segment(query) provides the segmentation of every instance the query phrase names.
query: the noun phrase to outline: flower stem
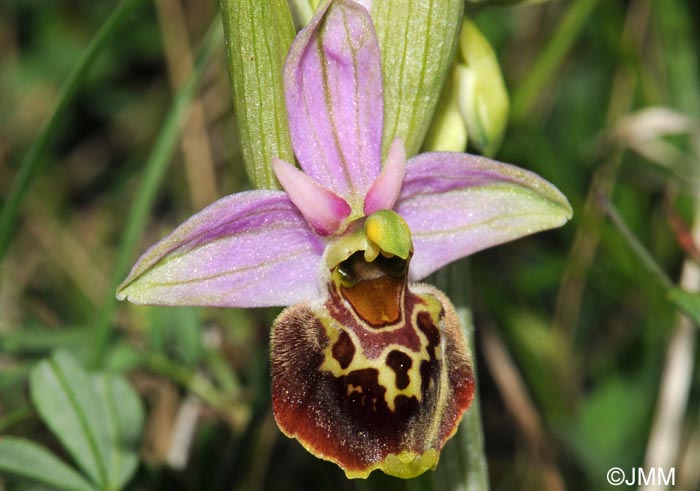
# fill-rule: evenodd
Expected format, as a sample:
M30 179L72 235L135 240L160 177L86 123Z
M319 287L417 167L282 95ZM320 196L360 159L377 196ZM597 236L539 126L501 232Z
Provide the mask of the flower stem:
M667 290L673 287L673 283L668 276L646 248L630 229L612 202L605 195L601 194L598 198L599 204L603 209L613 224L628 244L642 264L650 273L652 273L662 287Z
M367 480L357 480L354 487L358 491L430 491L453 490L486 491L490 490L487 464L484 451L483 436L477 383L473 401L464 416L456 434L443 448L437 468L434 472L427 472L414 479L403 480L384 475L378 472L371 474ZM442 270L428 280L446 293L456 308L470 351L474 352L473 334L474 328L468 303L469 295L468 287L469 263L467 259L463 259ZM477 378L476 366L473 366L475 382Z
M478 373L474 363L473 367L476 386L473 402L465 414L455 437L447 443L442 453L440 464L431 476L434 489L465 489L471 491L486 491L490 489L487 463L484 450L484 442L478 386ZM469 259L464 259L451 265L436 276L435 284L445 292L454 304L466 339L470 350L474 354L474 329L469 302Z

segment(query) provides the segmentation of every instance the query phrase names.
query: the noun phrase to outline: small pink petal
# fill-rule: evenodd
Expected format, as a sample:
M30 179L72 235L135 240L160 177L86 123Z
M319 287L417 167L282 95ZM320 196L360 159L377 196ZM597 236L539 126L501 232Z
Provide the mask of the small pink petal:
M380 174L374 181L370 187L365 198L364 207L365 215L369 216L376 211L383 209L392 209L400 193L405 174L406 158L405 148L400 138L396 138L392 143L386 160L383 168Z
M339 229L343 221L351 212L351 207L345 200L319 184L313 179L290 164L278 158L274 158L272 164L273 169L280 183L287 193L290 199L300 211L315 232L324 236L332 234Z

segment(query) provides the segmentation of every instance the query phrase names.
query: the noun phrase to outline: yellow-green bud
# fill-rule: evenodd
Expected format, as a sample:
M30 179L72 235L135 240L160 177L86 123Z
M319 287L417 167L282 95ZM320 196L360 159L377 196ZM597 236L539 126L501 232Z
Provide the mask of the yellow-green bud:
M443 151L464 152L467 146L468 132L466 124L459 110L458 103L457 76L457 66L454 64L447 79L439 100L437 108L423 146L423 151L428 152Z
M465 20L462 26L458 49L458 61L455 69L458 88L458 107L466 124L471 145L487 156L492 156L500 146L506 127L509 109L509 100L497 58L489 42L481 33L473 22Z

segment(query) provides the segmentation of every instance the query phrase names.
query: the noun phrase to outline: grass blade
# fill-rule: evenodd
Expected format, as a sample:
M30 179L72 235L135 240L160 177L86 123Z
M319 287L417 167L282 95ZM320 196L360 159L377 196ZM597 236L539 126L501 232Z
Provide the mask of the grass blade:
M19 169L5 202L0 212L0 261L6 252L11 242L17 213L21 203L39 169L43 158L48 147L53 140L62 120L80 85L99 53L111 40L117 29L128 17L135 7L142 3L142 0L122 0L120 4L116 7L93 38L83 55L62 85L53 109L50 115L44 122L32 144L19 165Z
M578 38L597 4L597 0L577 0L570 3L555 33L540 54L534 64L530 69L526 78L515 91L512 100L512 120L519 121L524 120L533 108L540 95L546 92L543 88L556 70L563 66L562 62L571 47Z
M112 281L105 304L100 312L96 330L92 366L99 366L108 347L111 321L116 306L115 289L126 274L139 238L145 227L159 187L178 141L182 124L190 102L195 95L205 67L215 47L220 46L223 34L218 17L213 23L203 42L197 57L193 71L188 80L178 93L163 123L156 142L146 163L142 180L129 211L114 267Z

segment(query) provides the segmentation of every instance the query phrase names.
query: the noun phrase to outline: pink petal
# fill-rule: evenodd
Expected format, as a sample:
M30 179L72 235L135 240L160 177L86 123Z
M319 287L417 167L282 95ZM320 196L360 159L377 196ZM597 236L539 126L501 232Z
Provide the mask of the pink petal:
M349 201L362 198L380 171L383 121L383 104L381 70L379 50L372 22L366 9L350 0L336 0L319 10L308 26L300 32L293 43L285 65L285 93L293 147L298 160L304 171L322 185Z
M141 304L249 307L287 305L319 298L319 265L324 246L320 238L310 230L303 217L282 191L249 191L222 198L189 219L168 236L149 249L138 261L127 278L119 287L117 297Z
M409 273L411 281L420 280L448 263L483 249L564 224L573 214L566 197L550 183L533 173L520 168L481 157L466 154L445 152L422 154L408 161L403 188L395 209L407 222L412 232L414 251Z
M369 216L377 210L386 209L392 209L399 195L404 178L406 162L406 155L404 146L400 138L396 138L392 143L386 160L380 174L375 180L370 187L365 198L364 209L365 215Z
M291 200L301 212L313 229L320 235L326 236L336 232L340 227L343 221L352 212L349 204L343 199L320 185L313 179L285 161L274 158L272 166L277 178Z

